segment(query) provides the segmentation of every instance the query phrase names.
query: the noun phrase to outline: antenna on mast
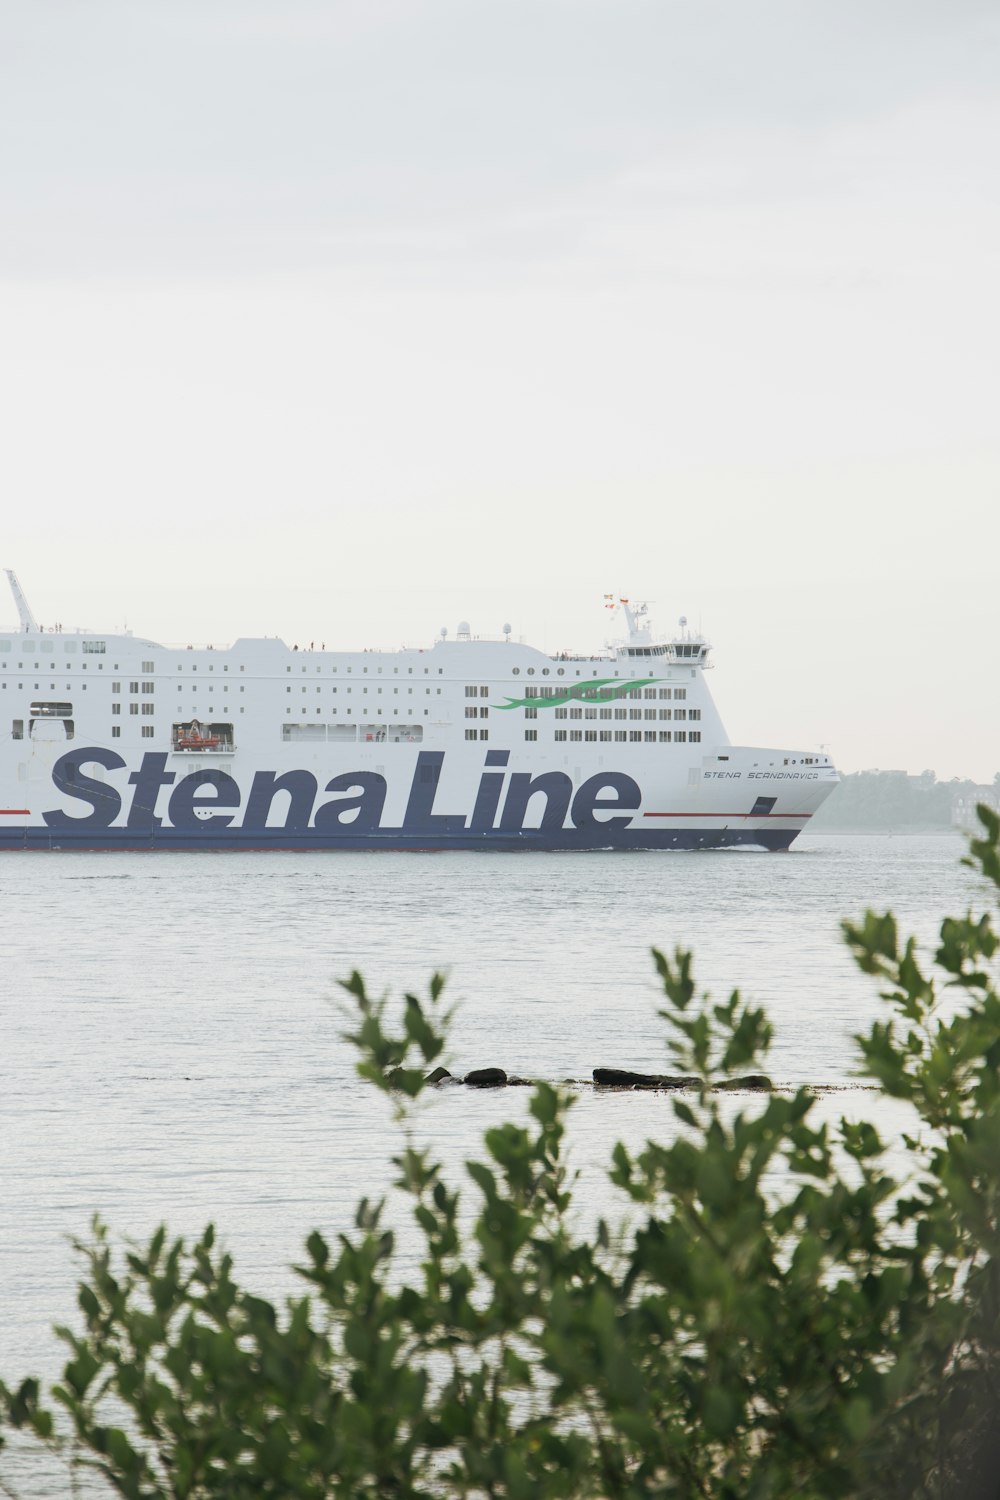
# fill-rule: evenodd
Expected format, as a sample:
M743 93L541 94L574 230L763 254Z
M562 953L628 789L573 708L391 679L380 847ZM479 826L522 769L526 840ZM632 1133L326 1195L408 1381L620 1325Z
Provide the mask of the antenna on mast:
M33 631L37 632L39 628L13 570L5 569L6 574L20 619L21 629L25 632Z

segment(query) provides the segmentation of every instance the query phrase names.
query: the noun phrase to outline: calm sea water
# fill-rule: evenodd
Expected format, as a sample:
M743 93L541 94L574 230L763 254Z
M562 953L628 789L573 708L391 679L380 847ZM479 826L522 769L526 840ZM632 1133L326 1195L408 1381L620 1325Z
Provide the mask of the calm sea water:
M244 1279L262 1293L278 1296L294 1284L288 1269L313 1225L331 1234L350 1225L357 1200L385 1189L394 1134L385 1104L354 1075L335 983L357 966L377 991L422 990L434 968L448 971L451 998L460 1001L450 1056L456 1072L494 1063L529 1077L586 1079L598 1064L658 1071L667 1066L649 947L693 946L699 980L720 997L735 985L769 1006L777 1034L769 1069L776 1082L850 1083L854 1066L851 1035L867 1025L879 1003L838 939L839 918L888 905L921 940L931 943L942 915L981 901L959 837L802 836L791 853L445 855L23 854L0 860L2 992L0 999L0 1291L0 1377L55 1372L59 1352L49 1325L71 1319L76 1268L68 1243L98 1211L121 1235L145 1236L161 1219L184 1234L216 1221ZM571 1147L587 1204L613 1208L601 1171L616 1138L637 1145L670 1118L666 1097L581 1091L571 1117ZM456 1172L489 1121L524 1111L526 1091L475 1092L457 1089L434 1093L419 1124ZM835 1095L838 1111L868 1109L869 1095Z

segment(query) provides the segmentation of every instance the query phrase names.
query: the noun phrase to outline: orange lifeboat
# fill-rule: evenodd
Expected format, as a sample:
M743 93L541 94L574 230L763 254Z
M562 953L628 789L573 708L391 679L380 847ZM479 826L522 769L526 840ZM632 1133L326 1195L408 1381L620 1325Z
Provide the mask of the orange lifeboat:
M218 748L221 743L221 737L204 731L198 720L194 720L186 731L178 730L175 739L175 748L181 750L195 751L214 750Z

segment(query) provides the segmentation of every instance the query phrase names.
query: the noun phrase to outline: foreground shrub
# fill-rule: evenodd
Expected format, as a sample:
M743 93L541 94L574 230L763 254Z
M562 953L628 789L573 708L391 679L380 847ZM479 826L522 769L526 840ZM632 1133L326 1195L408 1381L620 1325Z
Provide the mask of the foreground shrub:
M945 918L931 969L889 916L871 914L843 930L860 968L880 982L886 1015L858 1040L860 1072L911 1111L906 1183L891 1171L872 1123L820 1123L808 1089L747 1100L718 1091L719 1083L763 1065L772 1033L764 1012L734 994L720 1005L697 993L689 953L655 954L672 1065L701 1083L670 1102L677 1123L671 1139L633 1155L615 1146L609 1176L631 1201L630 1227L579 1233L562 1147L569 1094L543 1084L532 1094L529 1125L507 1123L486 1132L482 1157L467 1164L477 1203L471 1226L437 1162L406 1133L394 1165L411 1205L423 1258L417 1278L400 1276L379 1206L360 1204L353 1232L332 1245L312 1232L300 1272L308 1290L279 1309L240 1286L210 1227L194 1245L157 1232L146 1248L117 1248L100 1224L85 1247L79 1328L60 1330L70 1352L60 1381L46 1396L33 1379L0 1391L4 1420L103 1474L114 1491L133 1500L433 1496L984 1497L998 1494L1000 1001L992 966L998 943L989 917ZM408 995L398 1024L356 973L350 981L360 1072L406 1110L443 1050L447 1026L439 977L424 1001ZM972 862L1000 888L1000 820L982 808L984 837L972 845Z

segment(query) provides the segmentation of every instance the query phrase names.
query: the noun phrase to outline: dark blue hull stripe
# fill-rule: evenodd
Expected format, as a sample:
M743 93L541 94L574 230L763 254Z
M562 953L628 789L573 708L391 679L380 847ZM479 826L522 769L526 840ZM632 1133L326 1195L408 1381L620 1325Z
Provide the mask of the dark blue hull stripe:
M729 828L599 830L595 829L525 830L517 834L416 832L388 829L351 835L347 830L336 835L309 830L294 833L284 829L205 831L160 828L146 834L123 828L96 830L0 827L0 851L33 850L84 851L109 850L125 851L156 850L193 851L283 851L394 850L398 851L493 850L507 851L666 850L717 849L745 845L777 851L788 849L800 830L795 829L733 827Z

